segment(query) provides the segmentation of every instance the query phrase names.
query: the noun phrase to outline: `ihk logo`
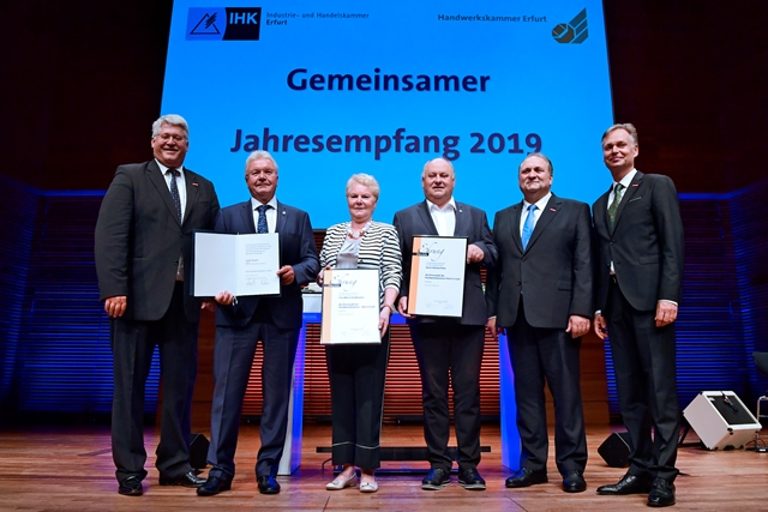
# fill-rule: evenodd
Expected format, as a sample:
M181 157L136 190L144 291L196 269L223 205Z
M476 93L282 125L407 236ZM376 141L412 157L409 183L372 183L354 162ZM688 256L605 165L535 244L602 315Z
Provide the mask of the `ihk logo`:
M203 8L198 7L188 9L186 40L225 41L230 40L259 40L260 32L261 7L222 7Z
M579 44L588 38L588 28L586 8L580 12L568 23L560 23L553 28L552 33L553 38L559 43L568 44Z

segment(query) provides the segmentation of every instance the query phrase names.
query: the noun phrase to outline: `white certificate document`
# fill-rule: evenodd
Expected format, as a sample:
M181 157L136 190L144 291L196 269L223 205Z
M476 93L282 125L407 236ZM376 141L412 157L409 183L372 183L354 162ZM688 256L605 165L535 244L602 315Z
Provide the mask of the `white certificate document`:
M333 345L340 344L365 344L381 342L378 325L380 312L379 303L379 278L377 269L325 269L323 276L323 290L321 332L321 343Z
M195 232L193 294L198 297L211 297L222 291L228 291L237 296L262 295L280 295L280 280L276 273L279 268L279 237L277 233L252 234L226 234L202 232Z
M466 263L467 239L459 237L415 236L413 240L413 248L408 301L408 310L410 314L434 316L461 317L463 308L464 280Z

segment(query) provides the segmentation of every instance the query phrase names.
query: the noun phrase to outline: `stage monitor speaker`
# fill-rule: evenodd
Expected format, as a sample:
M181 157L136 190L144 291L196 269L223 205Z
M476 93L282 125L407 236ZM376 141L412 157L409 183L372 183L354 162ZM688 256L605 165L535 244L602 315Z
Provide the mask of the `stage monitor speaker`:
M683 414L706 448L712 450L741 448L748 442L755 439L755 435L760 432L762 426L733 391L703 391L684 409Z
M189 449L190 455L190 465L195 469L204 469L207 465L207 455L210 444L209 440L202 434L198 433L193 433L192 436Z
M629 466L630 444L629 432L623 432L617 433L613 432L598 448L598 452L608 466L620 468Z

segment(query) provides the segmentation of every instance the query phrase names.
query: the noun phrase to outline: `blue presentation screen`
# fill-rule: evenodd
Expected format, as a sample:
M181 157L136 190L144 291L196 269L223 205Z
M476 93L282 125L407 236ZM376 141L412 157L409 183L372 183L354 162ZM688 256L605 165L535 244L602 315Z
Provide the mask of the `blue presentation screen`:
M528 153L541 150L554 161L554 193L590 202L609 187L610 178L602 163L600 135L613 121L602 0L510 1L292 1L232 2L176 0L174 4L161 111L181 114L190 122L190 151L185 165L213 180L223 206L248 199L243 166L251 150L270 150L279 165L278 199L308 211L316 229L349 219L343 190L349 176L360 171L375 175L382 189L374 219L390 223L395 211L422 200L421 173L425 161L441 155L453 160L456 170L456 199L484 208L489 216L522 198L517 185L517 167Z

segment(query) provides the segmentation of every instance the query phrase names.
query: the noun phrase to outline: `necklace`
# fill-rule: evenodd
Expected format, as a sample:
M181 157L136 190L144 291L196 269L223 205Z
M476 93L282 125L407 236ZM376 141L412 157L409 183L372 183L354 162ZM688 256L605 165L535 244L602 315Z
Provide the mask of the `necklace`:
M348 237L354 240L357 240L363 237L370 226L372 221L370 219L362 228L358 230L353 230L351 221L347 233Z

